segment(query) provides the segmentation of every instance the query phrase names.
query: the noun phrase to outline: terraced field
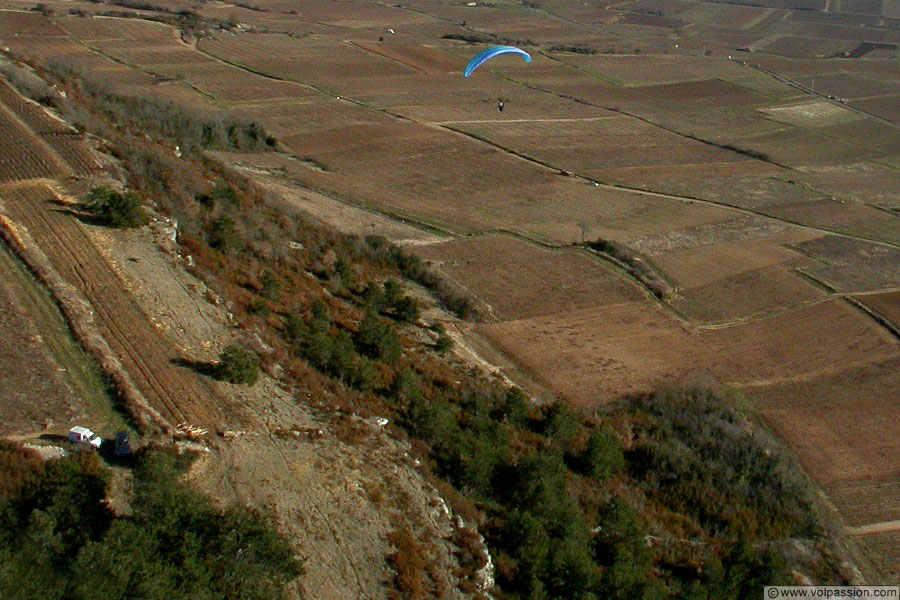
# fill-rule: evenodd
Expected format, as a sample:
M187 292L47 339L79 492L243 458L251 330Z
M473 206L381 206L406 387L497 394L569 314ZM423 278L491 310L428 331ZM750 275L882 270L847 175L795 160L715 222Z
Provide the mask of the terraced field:
M123 282L100 254L83 230L77 217L64 208L65 204L48 188L40 184L0 189L5 211L13 221L26 227L31 236L50 258L56 271L85 295L96 315L96 322L103 335L151 405L173 424L185 422L210 429L239 423L240 412L226 413L222 411L222 397L208 381L177 361L193 358L181 354L176 346L161 333L128 293Z

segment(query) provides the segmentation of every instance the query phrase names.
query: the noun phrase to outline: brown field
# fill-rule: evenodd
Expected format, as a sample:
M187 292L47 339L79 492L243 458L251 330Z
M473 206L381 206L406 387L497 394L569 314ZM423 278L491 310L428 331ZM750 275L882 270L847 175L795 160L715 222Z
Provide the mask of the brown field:
M839 73L815 75L815 78L809 77L797 77L796 80L806 86L811 86L819 93L847 99L853 101L878 96L894 95L900 93L900 85L896 81L875 79L870 77L857 75L850 73L843 72Z
M645 296L636 285L624 279L607 265L586 253L572 250L547 249L507 235L492 234L479 237L470 237L442 244L433 244L416 248L416 253L435 264L468 289L478 290L479 296L491 306L493 315L502 320L548 315L585 308L638 301ZM524 281L528 281L528 285L520 285Z
M738 77L744 74L740 66L730 61L720 59L712 60L703 60L697 57L672 55L668 56L653 55L643 56L617 56L596 55L592 56L565 56L565 62L596 73L603 78L626 85L648 85L670 83L679 83L687 81L708 79L712 76L721 78Z
M868 308L874 311L900 328L900 292L895 291L890 292L862 295L855 298Z
M900 123L900 95L892 95L873 98L861 99L853 102L854 106L869 113L896 123Z
M767 53L795 57L820 58L830 57L843 52L850 52L857 44L856 40L826 39L803 37L781 36L759 50Z
M59 208L60 201L50 189L38 184L32 186L1 190L0 195L7 212L15 222L25 226L43 251L50 257L54 267L64 279L84 293L94 310L97 324L127 371L151 405L173 424L183 422L213 428L239 417L236 413L228 415L221 412L221 402L210 402L210 398L220 399L216 387L189 368L175 364L178 359L190 359L159 331L130 295L120 279L93 245L75 216Z
M714 254L714 248L721 246L725 254L729 255L745 245L752 247L758 244L755 250L760 262L765 263L768 256L783 256L781 247L788 239L804 240L817 235L795 231L791 226L752 214L741 213L712 206L706 206L706 211L692 210L693 203L683 207L669 199L673 206L678 206L687 215L692 213L715 215L715 219L689 221L685 220L681 226L673 225L669 228L661 228L630 240L629 245L646 255L654 258L682 251L698 252L700 256ZM767 240L776 248L764 248Z
M821 298L822 291L799 277L785 266L779 265L744 271L703 285L680 290L679 295L670 300L670 304L688 318L695 322L714 325L761 317L779 311L797 308Z
M30 102L14 92L7 84L3 83L0 86L0 102L8 108L19 119L35 133L39 135L46 134L64 134L73 133L74 129L63 121L50 117L44 109L35 103Z
M900 432L896 416L900 387L897 357L855 367L849 366L841 371L816 380L788 382L756 390L754 395L762 401L761 408L766 420L797 452L805 467L824 488L851 525L863 525L900 519L900 489L896 480L900 473L900 461L892 442Z
M885 434L884 427L876 421L864 421L849 427L838 425L833 427L836 435L850 435L861 441L860 436L865 431L871 432L865 437L866 445L875 456L861 456L857 454L850 459L842 457L845 461L854 460L860 461L855 465L848 465L839 458L835 460L835 464L854 474L854 481L838 481L828 486L829 494L848 516L848 521L851 526L859 526L871 522L884 522L897 521L900 514L895 507L900 500L900 483L896 480L900 472L900 461L892 463L884 460L890 458L890 448L878 439ZM874 464L880 466L884 463L883 468L892 475L886 478L871 471Z
M828 127L843 123L861 121L864 117L848 109L833 103L822 100L816 100L794 105L785 105L760 109L764 113L775 120L799 127Z
M449 124L455 129L486 139L503 147L512 148L552 165L564 167L586 174L597 169L607 169L685 164L727 163L746 161L747 157L693 140L689 140L629 117L611 115L605 111L598 111L598 117L579 119L545 119L509 118L509 120L463 121Z
M807 269L809 273L842 292L859 292L894 288L900 280L900 248L833 236L826 236L821 238L800 243L796 247L805 254L821 261L821 266Z
M861 147L850 141L838 139L819 133L812 129L787 128L782 131L757 137L746 137L735 141L736 146L765 154L778 163L792 167L807 166L826 166L845 164L874 158L880 153L876 148L869 149Z
M896 531L888 531L890 532L868 534L859 538L859 542L868 550L869 554L880 558L881 575L879 580L890 581L900 580L900 534Z
M6 157L0 157L0 181L6 181L73 174L79 176L89 176L100 172L100 168L86 144L84 136L63 122L51 117L40 107L23 99L4 83L0 81L0 131L7 131L12 139L17 139L18 143L0 150Z
M701 104L708 108L721 108L737 106L753 106L762 104L768 101L766 97L758 93L736 85L731 84L721 79L708 79L695 81L645 86L641 87L641 92L648 94L657 99L693 104Z
M889 43L896 40L896 34L885 27L867 27L858 23L854 23L852 18L843 24L804 22L784 22L784 31L799 36L813 38L861 42L866 41L880 43Z
M0 345L0 382L4 390L0 409L4 417L0 422L0 436L40 431L45 423L66 422L78 417L82 409L77 397L66 381L62 370L49 351L35 314L35 307L23 303L34 294L29 292L26 272L7 248L3 247L0 252L0 334L4 339L17 341ZM60 324L63 317L57 314Z
M457 59L445 54L441 53L434 49L419 45L386 43L373 43L355 40L354 44L366 50L404 64L429 74L457 72L463 69L464 65Z
M16 144L6 143L0 144L0 183L33 178L63 176L68 175L68 169L58 157L14 116L12 112L0 104L0 137L6 140L16 140Z
M725 228L717 227L719 238L714 242L705 244L694 235L689 243L689 247L653 253L655 263L660 267L681 286L688 287L703 286L719 279L729 277L748 271L794 261L801 255L784 246L818 236L808 232L771 230L759 227L755 235L749 232L755 227L745 223L744 235L739 239L727 241L724 235ZM684 232L686 237L692 232Z
M631 25L639 25L651 27L667 28L676 29L688 25L688 22L680 19L637 13L625 13L623 17L619 22L625 23Z
M4 10L0 22L0 36L4 38L21 37L25 38L42 37L66 37L66 32L38 13L29 12L9 11Z
M339 11L335 11L332 3L327 0L310 0L299 5L291 0L261 0L253 4L264 7L273 12L289 13L301 21L351 29L360 28L378 28L397 27L414 24L430 20L428 16L409 11L400 11L388 6L374 4L348 3Z
M129 19L95 17L87 19L68 19L60 24L69 35L87 42L92 43L126 39L133 41L152 41L167 37L174 37L172 29L163 24L133 19Z
M869 163L859 163L851 165L844 165L822 169L810 169L797 178L802 182L836 198L843 198L854 201L864 201L873 206L888 208L900 206L900 173L885 165Z
M699 6L694 3L689 3L678 0L629 0L629 1L616 4L616 8L623 11L646 12L659 10L668 15L680 16L685 13ZM569 4L564 2L554 2L554 9L556 4L563 6Z
M900 154L900 129L888 126L882 121L871 118L866 118L858 121L841 123L821 129L821 133L838 138L842 138L859 147L875 148L888 158Z
M200 49L216 57L277 77L321 87L331 90L346 88L345 96L374 78L386 78L408 76L418 71L414 68L366 50L356 45L320 36L311 36L301 39L278 35L262 35L249 38L204 38L199 45Z
M581 173L595 180L627 185L664 192L684 186L685 195L692 198L704 198L703 194L695 191L694 186L705 187L705 181L717 179L727 175L732 175L736 177L771 175L777 174L782 170L774 165L760 161L742 160L731 160L723 162L690 163L671 165L637 166L618 168L598 168Z
M827 301L810 307L742 325L706 331L695 329L673 319L668 311L646 303L612 305L480 326L479 331L518 363L524 371L571 401L588 406L611 399L623 393L650 390L669 379L677 379L692 371L705 370L731 385L756 387L791 380L823 377L866 361L889 358L897 354L896 340L872 321L841 301ZM822 328L820 323L829 323L829 328Z
M805 202L799 202L786 206L773 207L767 212L789 221L799 222L826 230L862 236L895 244L900 234L900 219L897 215L865 205L855 204L830 198Z
M793 179L785 180L787 173L779 173L775 176L747 176L737 173L727 173L727 178L723 172L719 177L700 177L676 179L660 182L658 188L664 191L713 201L766 214L774 207L787 206L806 203L822 199L825 194L808 186L801 185Z
M691 22L697 22L722 28L745 30L753 27L772 14L772 10L755 6L743 6L723 4L696 3L693 10L685 13L683 18Z

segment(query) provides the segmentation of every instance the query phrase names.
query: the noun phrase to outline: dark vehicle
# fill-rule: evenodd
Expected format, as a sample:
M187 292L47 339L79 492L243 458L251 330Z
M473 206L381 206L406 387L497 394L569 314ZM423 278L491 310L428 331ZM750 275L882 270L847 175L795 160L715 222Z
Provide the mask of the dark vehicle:
M115 447L114 452L116 456L122 457L131 455L132 451L129 433L126 431L119 431L115 437Z

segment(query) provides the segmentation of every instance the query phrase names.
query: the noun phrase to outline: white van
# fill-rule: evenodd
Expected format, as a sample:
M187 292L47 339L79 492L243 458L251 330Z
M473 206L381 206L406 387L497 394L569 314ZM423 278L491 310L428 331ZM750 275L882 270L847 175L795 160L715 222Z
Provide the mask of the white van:
M95 449L99 449L102 443L102 439L96 434L89 429L84 427L76 426L70 429L68 436L69 441L77 444L80 443L84 443L89 445Z

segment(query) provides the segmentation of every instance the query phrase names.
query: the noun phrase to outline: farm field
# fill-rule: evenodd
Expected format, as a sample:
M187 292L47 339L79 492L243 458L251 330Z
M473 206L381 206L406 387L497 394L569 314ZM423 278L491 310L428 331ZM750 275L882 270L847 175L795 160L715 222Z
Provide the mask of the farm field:
M888 292L862 295L856 298L867 307L875 311L898 327L900 327L900 292L894 291Z
M209 398L218 396L214 387L188 368L177 364L178 359L189 360L154 324L122 287L122 282L91 242L76 216L59 208L60 200L52 191L41 184L0 190L0 194L5 210L13 221L26 227L34 239L48 256L59 274L83 293L95 311L103 335L151 405L173 424L187 422L200 427L216 427L238 418L238 414L225 415L218 404L209 402Z
M646 391L691 371L704 370L737 387L775 385L787 380L817 378L859 364L858 356L865 355L864 361L886 359L896 355L896 340L871 321L843 303L827 301L820 304L741 325L709 330L698 329L677 321L661 309L641 304L613 305L479 326L480 332L521 363L523 370L577 404L588 406L624 393ZM826 330L816 327L821 321L832 324Z
M540 316L605 305L637 301L644 297L637 285L621 278L614 270L586 253L577 251L544 248L507 235L493 234L479 237L469 237L446 243L425 245L417 249L418 254L447 273L468 289L475 290L493 308L495 317L502 320L516 319L528 316ZM525 278L531 283L527 286L516 285Z
M326 1L260 0L256 9L208 3L196 7L198 16L238 22L195 37L164 24L121 18L82 18L4 11L0 24L1 45L68 61L135 94L151 94L183 106L216 108L263 125L278 141L277 150L257 155L218 154L293 206L354 235L380 234L403 244L492 308L488 320L470 327L512 366L509 377L590 409L702 370L751 397L765 422L791 447L852 528L900 519L900 487L889 484L900 475L900 437L891 417L900 386L892 371L900 359L900 344L890 331L841 296L848 295L898 325L897 284L900 278L900 151L899 60L878 54L836 58L865 44L899 43L895 15L879 14L877 3L831 1L833 14L795 9L816 3L768 2L759 7L676 0L639 0L602 8L555 0L537 6L448 4L421 0L399 7L346 1L339 12ZM7 207L51 253L58 269L104 311L109 334L147 395L171 419L213 425L232 417L199 401L216 387L172 362L180 352L133 299L102 296L120 277L97 253L95 240L73 216L52 208L57 197L45 186L0 190ZM80 138L0 85L0 130L22 142L14 151L0 146L0 182L90 176L98 169ZM675 289L660 302L634 277L574 244L597 240L621 244ZM464 80L459 71L483 45L464 37L527 46L533 62L501 57ZM859 537L887 561L896 556L890 533ZM129 345L133 329L146 332L139 347ZM180 389L181 404L163 398L169 389ZM164 2L173 11L188 4Z
M0 250L0 332L5 340L16 340L16 344L4 344L0 350L4 390L2 410L4 417L0 426L0 435L20 434L24 431L36 432L65 433L65 423L78 421L105 435L111 435L122 426L122 418L108 418L111 401L99 369L77 343L53 300L15 255L5 247Z

